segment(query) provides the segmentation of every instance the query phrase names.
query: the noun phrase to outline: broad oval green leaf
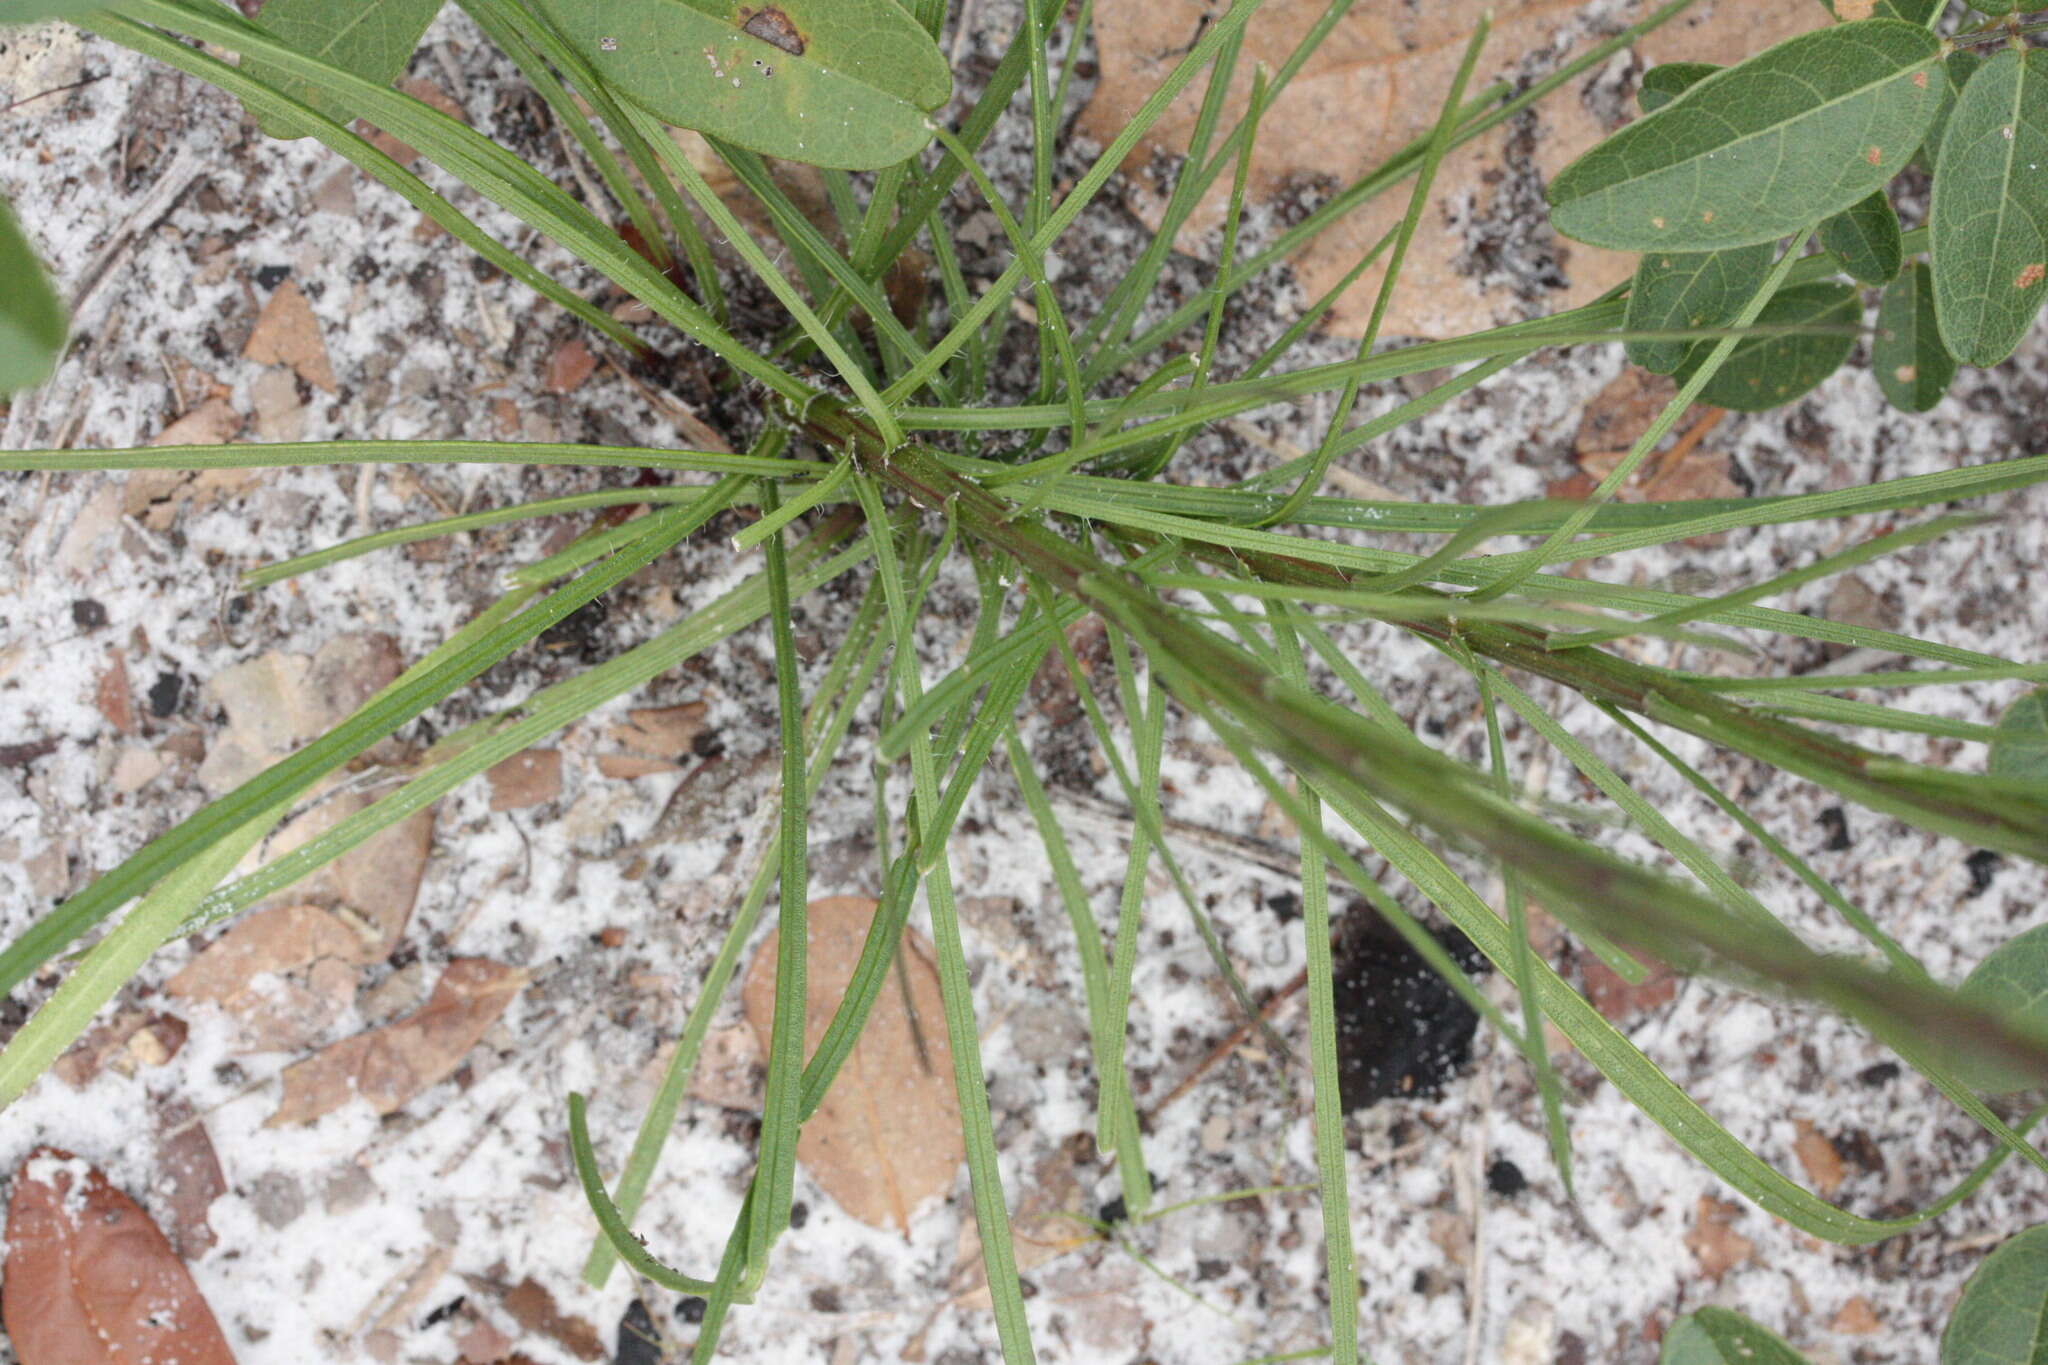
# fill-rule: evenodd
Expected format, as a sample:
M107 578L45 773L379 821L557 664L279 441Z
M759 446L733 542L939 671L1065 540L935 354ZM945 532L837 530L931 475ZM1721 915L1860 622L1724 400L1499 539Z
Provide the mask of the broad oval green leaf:
M1877 382L1891 405L1906 413L1922 413L1933 409L1947 393L1958 366L1941 341L1935 317L1931 271L1924 262L1915 262L1886 288L1878 313L1878 332L1872 343L1872 367Z
M1987 60L1970 77L1951 114L1937 159L1928 221L1937 315L1945 345L1959 360L1982 367L1995 366L2013 353L2048 295L2048 171L2048 64L2048 50L2006 50Z
M1823 222L1820 233L1823 246L1836 255L1851 276L1866 284L1885 285L1898 277L1904 262L1902 232L1897 214L1883 188Z
M2048 1365L2048 1226L2034 1226L2009 1239L1989 1255L1970 1278L1944 1332L1941 1345L1940 1365Z
M1999 719L1990 748L1988 770L1992 776L2048 781L2048 689L2037 689L2014 701Z
M895 0L791 0L759 7L718 0L537 0L541 7L617 92L665 121L786 159L834 168L863 169L895 164L919 151L932 136L925 112L941 107L951 93L951 74L934 41Z
M380 84L390 84L403 74L425 31L443 5L441 0L268 0L255 22L274 38L298 52ZM253 59L244 64L245 72L341 123L359 113L337 98ZM290 139L308 135L295 121L258 113L258 124L268 136Z
M1564 236L1611 249L1706 251L1771 241L1851 206L1888 182L1917 151L1940 102L1930 74L1940 58L1940 41L1923 28L1890 19L1843 24L1794 37L1698 83L1672 103L1620 131L1568 166L1549 187L1553 224Z
M1851 6L1852 17L1843 17L1841 0L1826 0L1829 11L1841 22L1855 22L1860 19L1877 18L1893 18L1924 26L1939 7L1944 8L1947 0L1875 0L1874 4L1867 0Z
M1773 248L1768 244L1704 253L1653 252L1643 255L1632 282L1625 315L1625 329L1632 331L1664 331L1725 326L1733 322L1761 285L1773 261ZM1624 350L1632 362L1656 373L1669 374L1679 369L1696 343L1684 340L1645 340L1626 341Z
M39 384L50 375L67 337L64 309L50 285L37 258L4 200L0 200L0 278L8 282L0 291L0 396Z
M2002 16L2031 6L2024 6L2017 0L1969 0L1969 7L1983 14L1991 16Z
M1699 394L1698 401L1731 410L1757 412L1784 405L1804 395L1838 369L1854 348L1855 330L1862 317L1859 291L1847 284L1825 281L1785 288L1766 305L1754 324L1761 328L1825 328L1829 331L1797 331L1744 338ZM1697 343L1675 376L1684 385L1703 363L1713 344Z
M1651 68L1642 77L1638 92L1638 102L1645 114L1652 113L1674 101L1693 86L1724 68L1716 64L1697 62L1672 62Z
M2048 923L2029 928L2002 944L1980 962L1961 986L1961 995L1971 1003L2001 1012L2020 1025L2048 1030ZM2030 1089L2038 1083L2034 1072L1958 1055L1953 1069L1972 1089L1995 1096ZM2042 751L2035 748L2033 760L2037 771Z
M1659 1365L1807 1365L1806 1359L1772 1332L1737 1313L1719 1307L1709 1307L1679 1318L1665 1335L1659 1357Z
M1942 98L1934 120L1929 129L1918 156L1920 163L1931 171L1936 166L1941 141L1957 100L1971 77L1984 60L1982 54L1971 49L1959 49L1948 56L1943 65L1946 80L1938 83Z

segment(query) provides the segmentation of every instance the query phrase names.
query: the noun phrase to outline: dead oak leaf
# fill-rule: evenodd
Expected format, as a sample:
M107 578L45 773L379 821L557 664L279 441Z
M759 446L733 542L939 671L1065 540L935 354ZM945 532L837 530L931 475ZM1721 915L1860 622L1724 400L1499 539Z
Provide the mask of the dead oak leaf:
M1832 1197L1846 1179L1846 1168L1842 1157L1831 1141L1817 1130L1811 1121L1803 1118L1795 1120L1794 1152L1815 1189L1823 1198Z
M244 357L262 365L281 365L289 367L305 382L333 394L338 388L320 326L303 292L289 277L278 286L261 312L244 348Z
M872 1226L893 1226L907 1234L911 1216L925 1200L950 1190L964 1155L938 976L926 941L906 929L902 953L874 1003L868 1022L825 1100L801 1131L797 1156L811 1176L847 1213ZM878 903L860 897L834 897L812 902L809 908L805 1050L814 1051L848 987ZM757 952L743 987L745 1014L766 1053L773 1024L778 936L772 933Z
M20 1365L120 1365L140 1361L177 1362L181 1365L234 1365L233 1356L205 1299L164 1235L143 1209L88 1163L54 1147L32 1150L15 1175L7 1227L7 1249L0 1315Z
M283 1078L284 1095L268 1126L310 1122L360 1097L381 1115L396 1111L416 1095L451 1075L530 978L527 971L482 959L456 959L445 969L426 1005L408 1018L339 1042L286 1069Z
M681 771L690 761L698 736L705 731L706 704L699 701L665 707L633 709L627 722L609 727L608 737L621 751L598 755L599 771L608 778L628 780L644 776Z
M1596 69L1537 105L1533 115L1474 138L1445 160L1423 231L1415 239L1384 326L1385 336L1441 336L1472 331L1523 313L1533 301L1550 312L1587 302L1629 276L1635 258L1556 240L1548 227L1541 191L1549 178L1635 112L1626 87ZM1320 186L1349 185L1431 130L1476 23L1490 12L1497 20L1473 90L1522 54L1553 54L1543 69L1511 70L1511 78L1540 76L1612 32L1587 23L1580 0L1441 0L1430 5L1358 6L1336 26L1263 121L1249 185L1251 203L1297 201ZM1214 16L1210 0L1102 0L1094 16L1102 79L1078 127L1104 146L1121 132ZM1820 6L1706 0L1635 45L1643 65L1675 60L1730 63L1827 20ZM1308 298L1328 291L1406 213L1406 188L1399 185L1343 217L1293 257L1297 280ZM1186 151L1203 93L1198 79L1136 145L1124 168L1131 174L1130 208L1156 228L1172 183L1156 169ZM1245 109L1255 67L1278 68L1327 7L1324 0L1271 0L1248 28L1222 125L1232 127ZM1357 336L1371 312L1384 270L1375 265L1340 297L1328 320L1331 332ZM1228 200L1231 177L1225 170L1177 243L1190 253L1210 250ZM1650 13L1652 0L1632 0L1604 11L1607 25L1631 24Z
M1744 1211L1740 1205L1701 1195L1697 1203L1694 1223L1684 1240L1705 1277L1718 1281L1728 1270L1750 1258L1754 1251L1754 1243L1733 1230L1732 1224Z

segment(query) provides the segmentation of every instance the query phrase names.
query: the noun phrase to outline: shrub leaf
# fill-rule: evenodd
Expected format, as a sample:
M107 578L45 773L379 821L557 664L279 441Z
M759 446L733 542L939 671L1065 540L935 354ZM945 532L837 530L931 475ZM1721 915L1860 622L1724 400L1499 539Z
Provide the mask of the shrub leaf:
M1658 65L1646 72L1641 80L1638 92L1638 103L1645 114L1653 113L1674 101L1693 86L1725 68L1713 63L1699 62L1675 62Z
M858 169L893 165L920 150L930 138L926 114L950 97L951 72L932 38L893 0L790 0L760 8L719 0L541 0L539 4L617 91L665 121L781 158L828 167Z
M1643 255L1631 284L1624 325L1630 331L1662 331L1725 326L1736 319L1772 264L1773 248L1767 244L1704 253L1654 252ZM1681 366L1695 343L1683 340L1630 340L1624 346L1630 361L1656 373L1671 374Z
M2048 925L2035 925L1998 946L1975 967L1961 987L1961 994L1972 1003L2004 1014L2023 1026L2048 1028ZM1954 1061L1954 1071L1971 1088L1986 1094L2001 1095L2032 1088L2038 1079L2028 1070L1959 1056ZM2038 1357L2026 1357L2048 1365L2048 1352ZM2042 750L2034 749L2034 762L2039 763Z
M2007 50L1989 59L1970 76L1949 120L1937 160L1930 212L1931 250L1937 319L1949 351L1964 362L1988 368L2011 356L2048 294L2048 184L2036 168L2048 162L2048 51Z
M301 53L380 84L390 84L403 73L424 32L442 6L442 0L268 0L256 22L275 39ZM244 64L249 74L344 124L359 112L340 100L255 59ZM257 113L258 124L268 136L290 139L308 135L295 121Z
M1930 172L1937 163L1940 144L1960 93L1984 59L1982 53L1969 49L1959 49L1949 55L1944 63L1945 81L1940 83L1941 103L1924 141L1918 159Z
M1861 320L1861 302L1855 287L1836 282L1818 282L1784 289L1767 304L1755 322L1759 328L1829 327L1846 330L1827 332L1783 332L1744 339L1697 397L1699 402L1739 411L1763 411L1796 400L1828 377L1848 358L1856 339L1852 330ZM1711 346L1698 344L1675 374L1682 385L1702 363Z
M1806 1359L1772 1332L1731 1310L1710 1306L1678 1319L1665 1335L1658 1365L1807 1365Z
M1885 192L1881 189L1824 222L1820 234L1823 246L1836 255L1850 275L1864 284L1886 285L1898 277L1904 262L1902 232L1898 216Z
M64 308L54 293L34 253L4 201L0 199L0 277L9 282L0 292L0 396L41 383L51 372L67 338Z
M2043 1365L2048 1362L2048 1226L2036 1226L2018 1234L1994 1250L1970 1278L1942 1337L1940 1365Z
M1568 166L1549 187L1553 224L1561 234L1598 246L1624 250L1710 250L1771 241L1854 204L1896 176L1919 147L1940 102L1930 74L1940 57L1940 40L1917 26L1885 18L1841 25L1794 37L1695 85L1677 100L1616 134Z
M1872 367L1879 386L1893 406L1907 413L1924 413L1937 405L1948 390L1958 365L1943 345L1935 319L1932 276L1925 262L1916 262L1887 288L1880 304L1877 336L1873 339ZM1994 743L1993 761L1996 765L1998 749Z

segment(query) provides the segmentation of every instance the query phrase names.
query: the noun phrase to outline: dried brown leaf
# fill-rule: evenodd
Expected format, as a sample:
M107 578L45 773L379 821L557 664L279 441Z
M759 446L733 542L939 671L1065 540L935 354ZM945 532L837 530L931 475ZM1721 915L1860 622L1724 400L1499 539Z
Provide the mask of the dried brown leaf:
M1701 1196L1697 1204L1694 1224L1684 1240L1693 1254L1702 1274L1710 1279L1718 1280L1731 1268L1749 1259L1754 1250L1754 1243L1733 1230L1732 1223L1744 1213L1742 1205Z
M611 727L607 737L623 751L598 756L599 771L609 778L626 779L680 770L692 760L694 743L705 728L706 705L700 701L657 708L641 708L630 711L628 721Z
M289 277L278 286L258 317L243 353L246 358L259 364L288 366L304 381L332 394L338 387L321 330L307 298Z
M1794 1151L1814 1188L1823 1198L1832 1197L1844 1181L1846 1174L1843 1158L1830 1140L1816 1130L1811 1121L1802 1118L1795 1120L1796 1133Z
M138 1361L177 1362L181 1365L234 1365L233 1356L203 1296L164 1235L139 1205L111 1185L98 1169L64 1151L44 1146L31 1152L16 1172L7 1227L7 1254L0 1314L20 1365L127 1365Z
M1549 312L1587 302L1629 275L1635 258L1554 240L1543 217L1542 184L1635 111L1619 81L1583 78L1538 105L1533 121L1520 120L1475 139L1446 160L1435 186L1435 205L1415 240L1385 325L1385 335L1442 336L1485 328L1538 302ZM1250 185L1251 199L1292 208L1318 187L1349 184L1433 127L1470 33L1484 13L1497 16L1474 91L1528 53L1576 54L1596 40L1581 23L1581 0L1442 0L1428 5L1358 6L1329 36L1263 122ZM1080 122L1080 131L1107 145L1215 17L1210 0L1102 0L1094 16L1102 79ZM1705 2L1637 44L1644 65L1673 60L1731 62L1828 19L1820 5ZM1320 296L1397 223L1407 207L1406 187L1397 187L1342 218L1293 259L1305 295ZM1185 152L1200 100L1199 80L1138 143L1125 168L1132 174L1131 208L1150 225L1158 224L1172 180L1157 169ZM1255 66L1276 70L1326 6L1325 0L1271 0L1248 28L1223 126L1231 127L1245 107ZM1361 333L1384 273L1376 266L1345 292L1331 314L1331 330L1349 336ZM1225 173L1177 243L1190 252L1211 251L1231 183ZM1633 0L1606 13L1610 25L1632 23L1651 11L1651 0Z
M491 767L486 775L490 790L490 808L495 811L525 808L550 802L560 795L562 787L562 759L559 749L525 750Z
M598 360L581 337L574 337L560 346L549 360L544 379L544 386L551 393L568 394L580 387L596 369Z
M164 429L148 443L155 447L225 444L231 442L243 427L243 419L223 396L208 397Z
M864 1222L907 1232L911 1216L924 1201L951 1189L964 1154L938 978L927 942L906 930L900 966L906 970L916 1019L905 1007L905 993L895 973L881 988L862 1034L818 1112L803 1127L797 1155L809 1173L845 1211ZM850 982L877 902L860 897L834 897L813 902L808 909L806 1051L815 1049ZM771 934L754 956L743 990L744 1011L765 1052L773 1019L778 935Z
M109 648L108 663L98 679L95 690L95 703L103 718L122 734L133 735L139 729L134 709L132 688L123 652L118 648Z
M537 1281L529 1278L503 1293L502 1300L504 1307L524 1330L545 1336L557 1342L579 1359L589 1361L600 1360L604 1353L601 1340L595 1327L583 1318L561 1313L550 1291Z
M408 1018L342 1041L286 1069L283 1078L284 1093L279 1108L266 1123L271 1126L309 1122L360 1097L381 1115L394 1112L417 1094L451 1075L530 978L527 971L482 959L457 959L447 966L426 1005Z
M212 1248L217 1239L208 1219L212 1202L227 1191L226 1181L205 1125L186 1100L174 1097L163 1102L158 1111L157 1179L155 1187L166 1206L168 1221L164 1229L174 1249L184 1259L196 1258Z

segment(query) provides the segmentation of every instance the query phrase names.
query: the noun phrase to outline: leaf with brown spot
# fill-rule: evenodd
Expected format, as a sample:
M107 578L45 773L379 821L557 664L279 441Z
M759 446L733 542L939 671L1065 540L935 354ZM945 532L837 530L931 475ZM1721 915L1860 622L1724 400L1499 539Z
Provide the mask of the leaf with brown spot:
M133 1365L137 1362L184 1365L234 1365L234 1358L206 1301L160 1229L132 1199L112 1186L98 1169L62 1150L42 1146L25 1157L13 1180L0 1317L21 1365Z
M1441 0L1427 5L1356 6L1315 53L1263 121L1250 179L1250 200L1293 208L1324 186L1350 184L1432 130L1468 39L1483 15L1497 18L1474 89L1526 53L1545 53L1543 69L1513 70L1519 79L1537 76L1598 40L1581 29L1579 0ZM1607 133L1593 79L1585 77L1535 107L1533 121L1480 135L1445 159L1435 200L1458 216L1416 236L1383 329L1386 336L1442 336L1476 330L1525 313L1528 274L1497 267L1501 245L1555 259L1557 278L1543 306L1554 311L1588 302L1630 276L1635 257L1552 240L1539 206L1521 201ZM1104 145L1120 132L1216 12L1209 0L1099 0L1094 20L1102 74L1094 98L1080 116L1080 130ZM1642 40L1634 49L1646 66L1677 60L1730 63L1828 20L1820 5L1703 2ZM1407 206L1405 188L1399 186L1339 218L1291 261L1305 297L1316 297L1335 285L1370 247L1398 224ZM1249 28L1221 126L1231 128L1246 106L1255 65L1276 70L1327 6L1326 0L1269 0ZM1150 226L1159 224L1172 183L1154 168L1185 153L1200 100L1179 99L1138 143L1125 167L1133 183L1128 206ZM1363 332L1384 272L1376 264L1341 296L1328 320L1331 331L1353 337ZM1175 243L1185 252L1212 252L1232 181L1225 170ZM1609 11L1612 25L1631 24L1652 12L1652 0L1630 0Z
M444 971L426 1005L408 1018L345 1040L287 1068L283 1077L284 1096L267 1126L309 1122L360 1097L379 1114L393 1113L416 1095L450 1076L528 981L528 971L473 957L452 961Z
M822 1105L801 1131L797 1156L809 1173L844 1210L865 1223L908 1231L911 1215L927 1200L951 1189L964 1155L939 983L928 944L915 931L905 930L900 964L880 989L864 1029ZM806 1051L815 1050L849 985L877 904L866 897L833 897L811 903L807 949ZM774 1014L777 936L772 933L757 951L743 987L744 1013L766 1051ZM899 970L906 972L915 1019L907 1008Z
M338 387L320 327L305 296L292 279L286 279L274 292L260 314L242 354L260 365L288 365L302 380L332 394Z

